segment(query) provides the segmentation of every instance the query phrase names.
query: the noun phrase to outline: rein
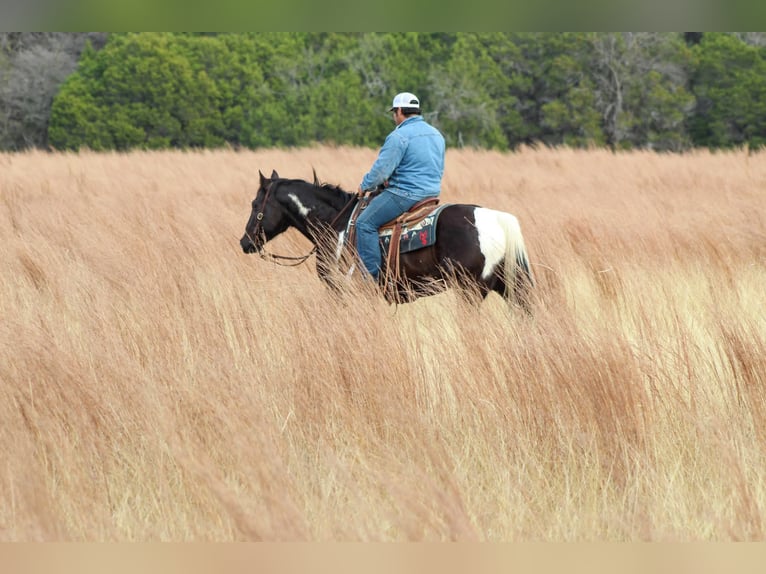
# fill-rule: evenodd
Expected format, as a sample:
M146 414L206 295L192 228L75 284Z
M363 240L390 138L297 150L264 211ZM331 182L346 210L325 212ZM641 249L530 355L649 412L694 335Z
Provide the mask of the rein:
M265 259L282 266L297 266L302 264L317 251L316 243L309 253L302 256L294 257L281 255L267 252L265 246L265 242L259 253L262 259ZM333 228L342 215L357 197L353 194L352 196L330 223L328 227ZM256 214L257 223L251 237L248 233L248 236L254 244L253 237L257 237L261 227L264 214L263 210ZM266 190L262 208L265 210L272 188L277 181L272 181ZM280 261L292 261L295 263L283 263Z

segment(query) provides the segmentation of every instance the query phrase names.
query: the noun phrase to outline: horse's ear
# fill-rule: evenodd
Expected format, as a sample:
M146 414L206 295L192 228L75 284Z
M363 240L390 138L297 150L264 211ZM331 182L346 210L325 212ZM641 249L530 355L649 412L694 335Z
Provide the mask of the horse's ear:
M266 181L267 181L265 177L259 169L259 173L260 183L262 187L263 187Z
M273 169L271 176L271 179L279 179L279 176L275 169L274 171Z
M313 181L314 185L318 187L321 186L320 182L318 179L315 168L312 167L313 177Z

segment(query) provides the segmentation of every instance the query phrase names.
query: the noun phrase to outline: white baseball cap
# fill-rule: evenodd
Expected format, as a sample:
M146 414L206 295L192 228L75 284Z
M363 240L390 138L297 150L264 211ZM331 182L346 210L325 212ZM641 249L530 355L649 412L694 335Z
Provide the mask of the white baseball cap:
M392 106L389 111L392 111L397 108L406 108L419 109L420 107L419 99L413 94L408 92L404 92L398 94L394 97Z

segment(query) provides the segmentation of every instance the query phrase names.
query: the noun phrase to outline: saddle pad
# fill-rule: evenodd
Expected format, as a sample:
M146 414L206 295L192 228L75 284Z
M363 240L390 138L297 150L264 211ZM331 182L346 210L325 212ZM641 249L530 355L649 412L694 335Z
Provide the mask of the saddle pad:
M403 225L400 239L400 253L404 253L414 251L432 245L436 242L436 225L440 211L451 204L442 204L427 216L414 224L407 224ZM388 252L389 247L392 235L392 229L385 229L379 233L381 248L384 254Z

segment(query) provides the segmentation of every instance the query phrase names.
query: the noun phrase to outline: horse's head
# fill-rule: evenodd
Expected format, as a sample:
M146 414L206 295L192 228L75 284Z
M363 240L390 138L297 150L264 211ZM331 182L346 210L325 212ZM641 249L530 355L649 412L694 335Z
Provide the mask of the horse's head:
M251 214L245 228L245 232L240 241L240 245L245 253L260 252L266 242L286 230L289 224L289 220L282 206L276 201L274 192L280 177L274 169L270 177L266 178L259 170L260 184L254 200L252 202Z

